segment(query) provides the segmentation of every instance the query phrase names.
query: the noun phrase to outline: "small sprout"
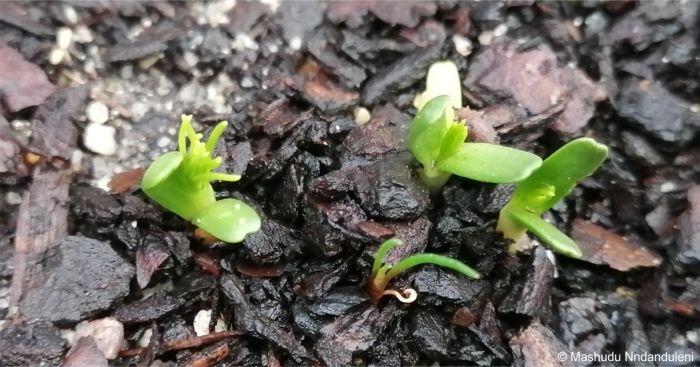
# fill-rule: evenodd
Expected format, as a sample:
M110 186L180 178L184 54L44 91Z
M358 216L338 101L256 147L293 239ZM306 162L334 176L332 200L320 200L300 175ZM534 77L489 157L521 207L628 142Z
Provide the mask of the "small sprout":
M542 160L536 155L520 150L493 144L465 142L467 135L467 128L463 122L454 121L453 103L448 95L432 98L417 114L411 124L407 144L416 159L421 163L420 178L431 192L438 192L452 174L478 181L493 183L511 183L523 180L541 165Z
M141 187L145 194L162 206L196 225L203 230L223 241L233 243L241 242L247 234L255 232L262 226L260 218L251 207L238 200L230 198L217 201L210 182L215 180L234 182L241 178L237 175L213 172L222 162L221 157L212 158L212 154L218 140L227 126L227 122L223 121L216 125L205 144L202 140L202 134L195 132L191 124L192 115L183 115L178 138L179 150L163 154L152 163L144 174Z
M602 163L606 158L608 150L606 146L598 143L589 138L579 138L568 143L555 152L542 163L541 167L536 170L526 179L518 183L515 191L510 201L500 212L497 230L503 232L504 236L516 241L510 248L511 254L520 250L527 244L527 236L526 231L531 231L555 251L566 256L578 258L583 254L574 241L551 224L542 219L541 215L570 193L578 182L584 178L591 175Z
M386 295L393 295L402 302L407 303L413 302L417 297L417 293L412 289L406 289L401 292L394 290L386 289L389 282L397 276L413 267L424 264L432 264L451 269L474 279L479 279L481 276L478 272L467 265L457 260L444 256L430 253L418 254L413 255L406 258L393 265L385 264L384 260L389 251L396 246L403 243L399 240L394 238L386 241L380 245L375 255L370 282L368 284L368 292L372 300L377 301L382 297Z
M422 93L416 96L414 100L413 105L419 110L423 108L425 104L434 98L443 95L449 96L452 103L452 107L458 109L462 108L462 99L461 82L457 66L451 61L434 62L429 68L426 80L426 90Z

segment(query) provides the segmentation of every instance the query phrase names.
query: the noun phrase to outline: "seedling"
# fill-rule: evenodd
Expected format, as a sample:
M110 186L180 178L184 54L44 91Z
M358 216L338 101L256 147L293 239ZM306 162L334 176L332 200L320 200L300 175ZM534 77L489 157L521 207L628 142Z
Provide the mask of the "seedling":
M416 266L424 264L432 264L451 269L474 279L479 279L481 276L478 272L467 265L457 260L437 254L427 253L413 255L406 258L393 265L384 263L384 260L389 251L396 246L403 243L399 240L395 238L386 241L380 245L375 255L372 271L371 278L368 284L368 292L370 296L375 302L385 295L393 295L402 302L407 303L413 302L417 298L417 293L412 289L407 289L400 293L395 290L387 290L386 288L389 282L397 276L406 271Z
M433 98L418 112L411 124L407 144L414 156L422 165L419 175L422 181L431 192L436 193L452 174L479 181L493 183L513 183L526 178L541 165L542 160L536 155L520 150L493 144L465 142L468 131L464 123L455 121L451 98L445 95Z
M261 227L261 219L253 209L241 201L231 198L217 201L211 184L213 180L234 182L240 179L240 175L213 172L222 162L221 157L212 158L212 154L218 140L227 126L227 122L223 121L216 125L205 144L202 140L202 134L195 132L191 124L192 115L182 115L178 139L179 150L166 153L155 160L145 172L141 187L145 194L162 206L221 240L232 243L241 242L247 234L255 232Z
M578 258L582 255L581 251L573 240L559 230L553 225L543 220L540 216L570 193L578 182L593 173L602 163L606 158L608 150L606 146L598 143L589 138L579 138L568 143L552 154L526 179L518 183L515 191L510 201L500 212L497 230L503 232L504 236L515 241L510 248L511 253L523 249L527 243L527 236L526 231L531 231L555 251L566 256Z

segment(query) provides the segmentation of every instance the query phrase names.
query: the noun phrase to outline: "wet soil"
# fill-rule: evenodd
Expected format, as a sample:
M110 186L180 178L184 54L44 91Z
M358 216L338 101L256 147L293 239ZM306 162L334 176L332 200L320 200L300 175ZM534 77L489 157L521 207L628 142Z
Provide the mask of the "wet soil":
M331 365L490 365L547 366L575 364L558 358L563 353L700 355L700 88L698 50L700 2L453 2L222 2L208 3L126 2L0 3L0 317L0 365L137 366ZM431 196L417 180L414 161L404 144L415 94L421 92L429 64L448 58L459 66L467 109L460 111L476 141L498 142L546 156L573 137L589 136L610 146L610 156L598 171L544 217L575 238L585 254L580 261L556 256L534 241L532 248L514 257L506 253L508 242L494 230L498 213L512 193L512 186L484 184L453 176L439 193ZM263 219L262 229L239 244L207 243L190 224L149 200L137 187L144 168L158 155L175 148L179 114L194 113L198 129L208 132L220 119L231 122L216 152L225 159L222 170L244 175L240 182L214 184L219 197L237 197L254 206ZM394 289L415 288L419 298L409 306L387 298L373 304L364 292L375 250L381 242L395 236L405 243L387 256L389 263L422 250L449 255L476 267L485 277L475 281L433 266L418 267L392 282ZM106 336L70 337L79 322L102 319L123 327L123 340L117 337L116 357L105 352ZM359 106L370 111L369 122L362 121ZM699 360L665 364L693 365Z

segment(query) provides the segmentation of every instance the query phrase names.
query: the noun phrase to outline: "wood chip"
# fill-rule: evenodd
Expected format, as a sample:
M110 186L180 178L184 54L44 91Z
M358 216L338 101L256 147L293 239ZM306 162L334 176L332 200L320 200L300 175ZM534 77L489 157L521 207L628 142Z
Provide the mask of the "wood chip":
M573 224L572 237L580 247L583 253L582 259L593 264L605 264L616 270L625 271L639 267L655 267L661 264L661 258L651 250L634 243L593 223L580 219L576 219Z
M112 193L120 194L132 191L140 182L143 177L145 170L140 167L134 169L128 170L120 173L113 176L108 185Z

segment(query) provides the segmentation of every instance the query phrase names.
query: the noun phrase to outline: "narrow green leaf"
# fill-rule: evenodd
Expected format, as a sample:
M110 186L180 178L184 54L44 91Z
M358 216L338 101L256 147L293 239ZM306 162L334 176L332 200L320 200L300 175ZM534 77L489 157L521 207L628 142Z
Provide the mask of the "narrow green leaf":
M179 167L183 160L183 155L179 152L168 152L157 158L147 169L142 180L142 188L147 189L154 187L164 180L169 176Z
M392 238L382 243L379 247L375 255L372 271L372 275L373 277L377 274L381 267L388 252L393 248L403 243L397 238Z
M529 176L533 171L539 167L542 161L539 157L531 153L512 148L492 144L480 143L464 143L455 154L438 163L438 168L443 171L482 182L499 183L510 183L522 180Z
M539 215L548 210L572 191L574 187L579 181L593 173L602 163L606 158L608 150L606 146L598 143L594 140L589 138L578 138L566 144L543 161L542 165L525 180L519 183L512 199L517 206L522 206ZM540 195L546 191L553 193L552 195Z
M439 154L436 158L436 162L440 162L457 153L459 149L466 140L468 133L468 128L464 124L458 123L453 123L449 128L443 139Z
M553 225L543 220L538 214L525 211L526 210L512 210L508 213L512 219L533 233L554 251L563 255L574 258L580 258L582 254L581 250L572 239L560 231Z
M248 234L258 231L261 226L261 220L257 213L249 206L238 200L230 198L217 201L198 213L191 222L220 240L231 243L237 243L243 241L244 237Z
M452 121L448 121L447 115L446 111L451 111L451 102L449 96L440 96L429 101L417 114L413 120L410 127L407 142L409 148L417 160L425 166L432 167L436 158L439 154L441 145Z
M481 276L476 270L461 262L452 258L436 254L427 253L413 255L402 260L391 268L387 273L386 279L388 281L407 270L413 267L424 264L432 264L447 268L458 272L468 277L475 279L481 278Z

